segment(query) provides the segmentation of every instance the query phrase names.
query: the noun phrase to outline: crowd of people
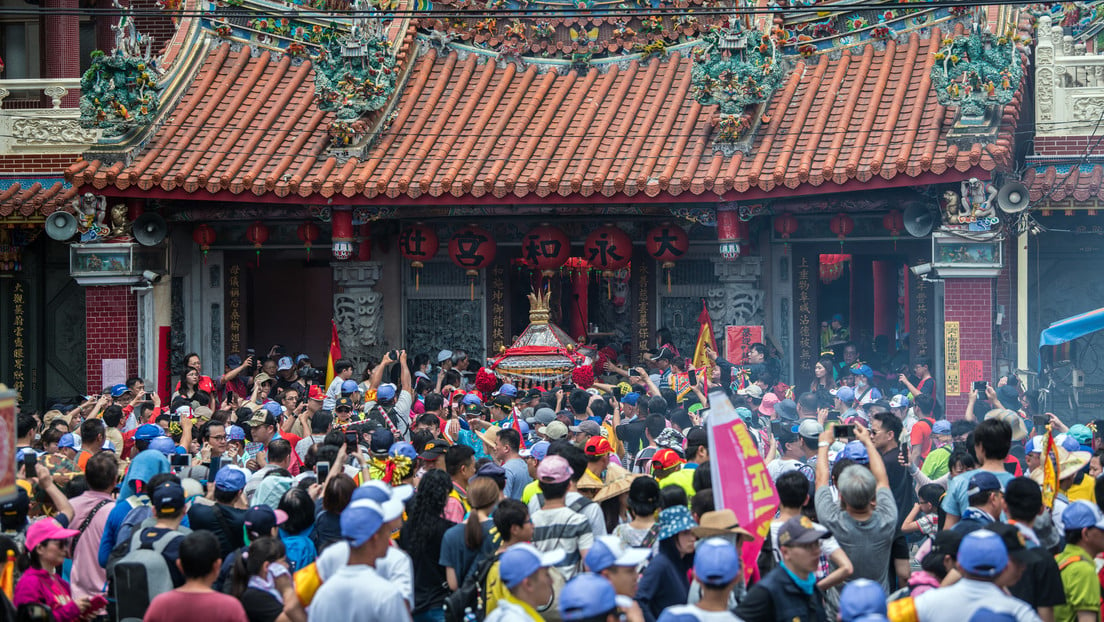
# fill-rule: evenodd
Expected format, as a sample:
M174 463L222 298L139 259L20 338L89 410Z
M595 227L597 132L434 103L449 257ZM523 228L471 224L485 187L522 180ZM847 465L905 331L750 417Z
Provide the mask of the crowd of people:
M921 361L881 388L853 345L845 346L850 362L823 357L807 390L786 385L766 345L752 344L746 364L733 364L709 349L709 365L695 370L663 334L638 362L608 347L595 351L589 363L559 382L504 381L461 352L388 353L356 378L353 362L338 359L328 384L306 354L232 355L215 374L206 375L199 355L189 354L171 396L160 396L135 377L73 406L17 414L17 496L0 507L0 545L16 565L4 619L192 621L526 621L745 622L1100 620L1104 530L1103 425L1066 425L1055 416L1036 413L1013 377L971 393L965 412L944 413L929 362ZM746 424L772 481L780 506L767 525L743 525L713 492L713 481L739 474L715 472L708 427L722 405ZM1054 491L1045 478L1048 440L1053 443Z

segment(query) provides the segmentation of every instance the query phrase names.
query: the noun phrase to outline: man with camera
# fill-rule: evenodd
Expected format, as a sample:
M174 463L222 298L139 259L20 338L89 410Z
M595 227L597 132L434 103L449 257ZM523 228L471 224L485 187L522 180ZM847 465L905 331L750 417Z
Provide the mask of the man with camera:
M407 352L392 350L385 354L382 361L373 371L369 381L369 388L376 388L375 399L366 401L363 408L369 420L373 420L388 427L398 440L410 440L412 424L410 414L414 398L411 375L407 362ZM401 389L393 384L382 382L385 372L389 375L391 366L395 363L399 363Z

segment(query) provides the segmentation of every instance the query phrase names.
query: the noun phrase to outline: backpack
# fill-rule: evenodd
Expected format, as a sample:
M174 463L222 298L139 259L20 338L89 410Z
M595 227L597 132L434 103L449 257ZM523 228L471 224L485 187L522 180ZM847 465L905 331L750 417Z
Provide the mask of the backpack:
M163 555L164 550L178 538L185 537L182 533L174 531L165 533L152 543L145 544L141 542L142 529L135 531L127 543L129 550L117 560L109 562L107 569L109 598L115 603L115 622L140 622L154 597L174 589L173 579L167 561Z
M463 622L468 614L472 615L478 620L483 620L485 616L485 602L486 580L491 568L498 560L501 554L497 553L479 561L473 571L469 573L459 588L446 597L444 608L444 616L445 622Z
M401 440L408 437L410 432L409 425L398 415L394 406L385 408L376 403L369 411L366 416L367 419L387 428L395 435L396 439ZM400 424L404 429L400 429Z

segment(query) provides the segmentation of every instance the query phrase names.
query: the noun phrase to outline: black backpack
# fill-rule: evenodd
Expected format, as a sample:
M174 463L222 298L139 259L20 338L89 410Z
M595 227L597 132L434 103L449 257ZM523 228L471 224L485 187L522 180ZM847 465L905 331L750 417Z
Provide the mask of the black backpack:
M469 573L459 588L446 597L444 609L445 622L463 622L469 613L475 616L476 620L483 620L485 616L485 599L486 580L490 570L500 556L500 552L479 561L473 572Z

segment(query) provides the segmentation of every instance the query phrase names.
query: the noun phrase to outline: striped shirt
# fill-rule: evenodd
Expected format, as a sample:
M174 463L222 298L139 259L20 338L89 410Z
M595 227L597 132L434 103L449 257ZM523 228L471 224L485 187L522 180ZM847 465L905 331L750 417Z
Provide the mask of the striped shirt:
M578 571L581 564L583 554L590 549L594 541L594 537L589 521L585 516L566 507L551 509L543 509L532 514L531 519L534 525L533 546L544 552L562 550L565 554L564 560L557 567L566 580L570 580Z

